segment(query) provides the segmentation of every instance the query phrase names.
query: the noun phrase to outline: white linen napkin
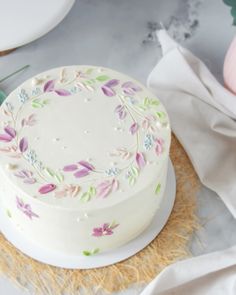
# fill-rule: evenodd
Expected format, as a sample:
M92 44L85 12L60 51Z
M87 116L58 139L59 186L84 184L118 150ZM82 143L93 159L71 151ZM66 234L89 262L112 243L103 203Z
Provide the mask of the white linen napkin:
M220 251L205 255L181 261L169 266L160 273L143 291L140 295L215 295L236 295L236 246L235 246L223 251Z
M203 63L187 50L181 47L170 38L164 29L158 32L158 37L162 46L163 56L151 73L148 78L147 84L160 99L165 106L170 117L172 129L184 147L202 183L209 188L217 193L236 219L236 112L236 97L222 86L218 82Z

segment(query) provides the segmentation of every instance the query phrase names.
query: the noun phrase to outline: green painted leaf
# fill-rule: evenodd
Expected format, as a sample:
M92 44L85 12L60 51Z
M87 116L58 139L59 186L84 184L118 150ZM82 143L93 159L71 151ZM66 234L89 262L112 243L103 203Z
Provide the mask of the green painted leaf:
M153 100L150 100L150 104L154 106L158 106L159 105L159 101L155 99L151 99Z
M42 108L42 105L37 103L32 103L32 107L35 108Z
M141 111L146 111L147 108L144 106L140 105L139 107L138 105L138 109Z
M64 175L60 173L58 173L54 175L54 177L57 181L59 183L63 182L64 178Z
M99 253L101 251L99 250L101 249L97 248L93 250L92 253L94 255Z
M135 184L136 180L134 177L130 176L129 179L129 184L132 186Z
M90 85L94 84L94 80L88 80L84 82L86 85Z
M96 191L95 187L90 187L88 193L91 195L89 196L93 196L96 195Z
M0 106L2 104L6 97L6 95L4 91L0 89Z
M115 221L112 221L111 225L110 223L110 228L112 228L118 225L117 224Z
M89 251L85 251L87 250L83 251L83 255L87 256L91 256L91 252Z
M163 112L156 112L156 116L161 119L165 118L166 116L167 115Z
M93 72L93 68L88 68L90 69L87 69L85 73L89 75L90 74Z
M7 209L6 212L7 215L10 219L12 216L12 215L9 209Z
M83 193L81 197L80 196L80 200L83 202L87 202L90 201L91 197L91 196L88 192L84 192L86 193Z
M145 97L144 100L143 104L145 105L143 106L147 106L149 104L149 100L148 97Z
M155 194L159 194L159 193L161 189L161 184L159 182L155 190Z
M32 101L32 107L37 108L41 108L45 105L38 100L38 99L36 99Z
M44 100L43 103L44 105L48 105L50 102L50 100L48 99Z
M139 174L139 172L137 168L132 166L131 169L131 171L134 177L135 175L137 177Z
M53 170L47 167L47 168L44 169L45 172L48 176L53 177L55 176L55 174Z
M101 75L101 76L96 77L96 80L102 82L106 81L110 79L109 77L105 75Z

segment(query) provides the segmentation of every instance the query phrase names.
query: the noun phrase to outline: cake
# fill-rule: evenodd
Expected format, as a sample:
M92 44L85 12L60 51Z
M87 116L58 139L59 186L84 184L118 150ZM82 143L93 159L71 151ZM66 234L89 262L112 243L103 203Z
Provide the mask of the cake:
M168 116L163 106L155 96L140 83L125 75L110 69L91 66L70 66L51 70L38 75L24 83L10 94L0 108L0 193L1 207L19 232L35 243L48 249L71 255L83 255L88 256L120 247L141 234L148 226L161 208L166 181L171 133Z

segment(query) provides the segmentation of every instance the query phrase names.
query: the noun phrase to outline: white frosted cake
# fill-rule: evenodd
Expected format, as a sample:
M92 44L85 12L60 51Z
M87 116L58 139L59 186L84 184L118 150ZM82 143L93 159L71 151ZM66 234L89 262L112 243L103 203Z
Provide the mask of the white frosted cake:
M139 235L150 223L157 210L161 210L161 205L165 188L171 135L168 117L160 101L141 84L127 76L109 69L89 66L69 66L48 71L28 80L10 94L0 109L0 190L1 206L18 230L34 242L46 248L68 254L88 256L122 246Z

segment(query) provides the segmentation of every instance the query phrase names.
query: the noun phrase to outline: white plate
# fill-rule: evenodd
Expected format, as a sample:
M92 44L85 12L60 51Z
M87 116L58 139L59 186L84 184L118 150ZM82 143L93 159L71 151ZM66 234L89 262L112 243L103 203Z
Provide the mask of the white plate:
M0 34L1 38L0 43L0 52L18 47L30 42L42 36L47 33L60 23L70 10L76 0L42 0L38 1L26 0L0 0Z
M27 255L34 259L47 264L68 269L86 269L102 267L116 263L126 259L132 256L144 248L158 235L168 220L174 204L176 191L176 182L174 170L172 163L169 161L166 189L161 207L157 214L155 216L150 226L139 236L124 246L114 250L89 257L81 256L75 256L62 254L62 253L47 249L35 244L17 231L13 224L3 211L0 209L0 228L5 237L17 248Z

